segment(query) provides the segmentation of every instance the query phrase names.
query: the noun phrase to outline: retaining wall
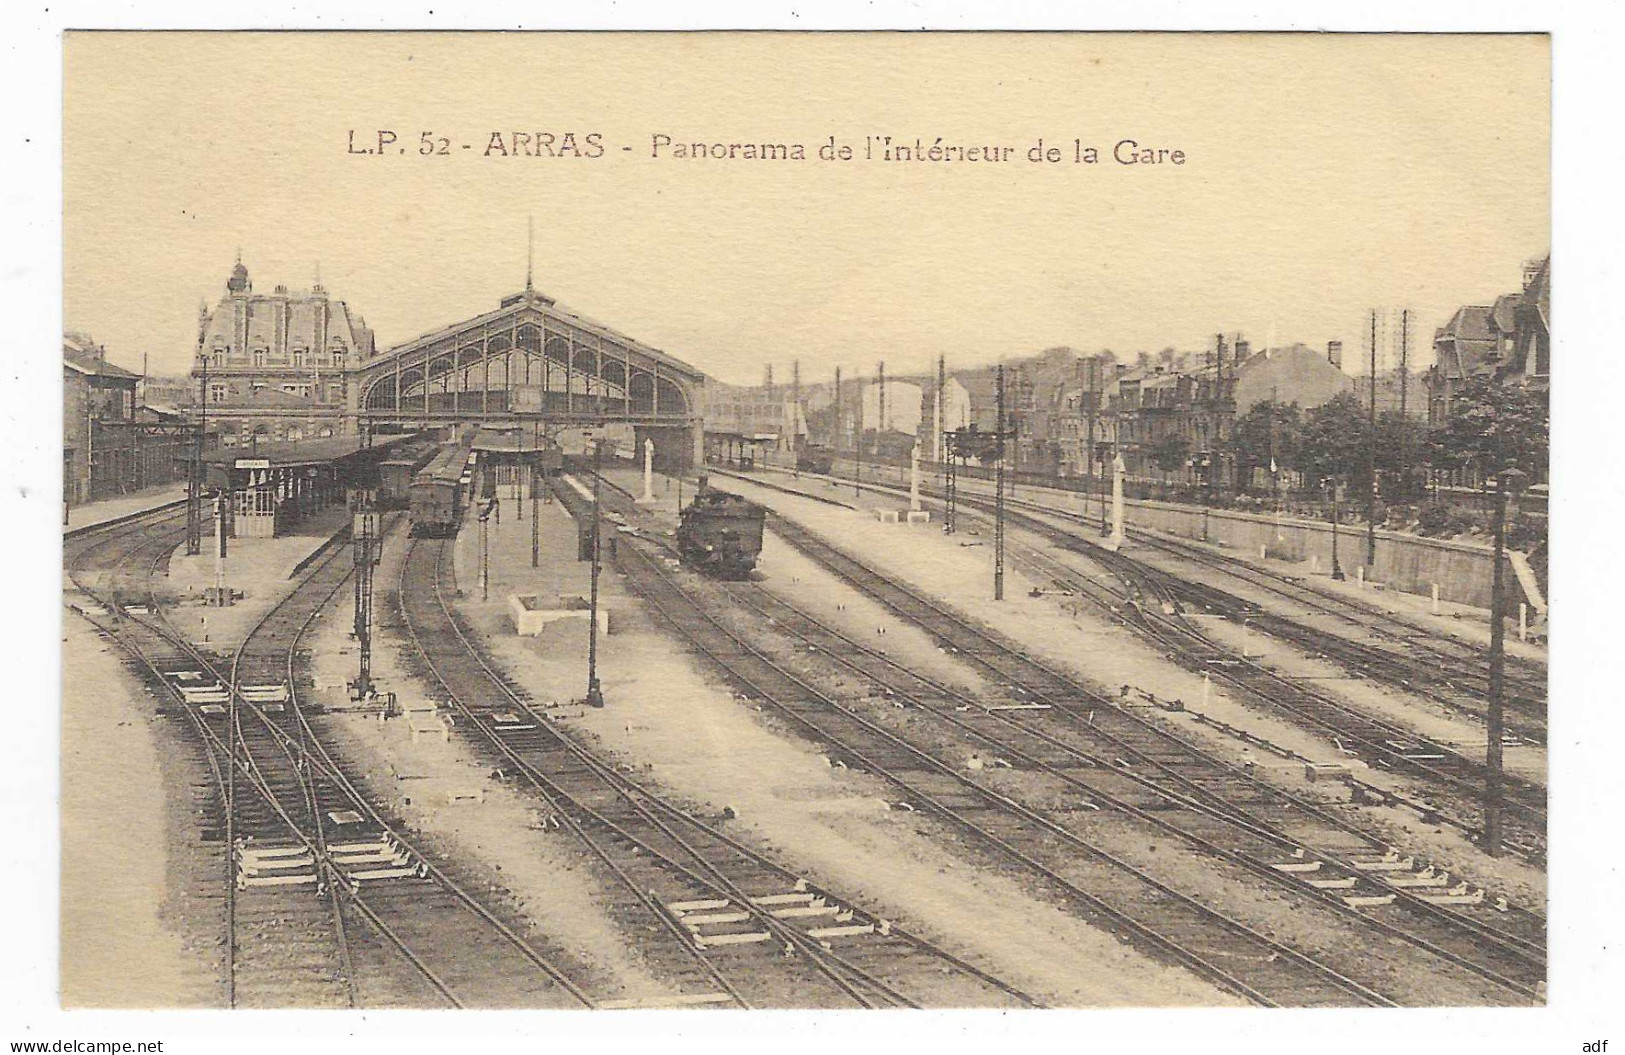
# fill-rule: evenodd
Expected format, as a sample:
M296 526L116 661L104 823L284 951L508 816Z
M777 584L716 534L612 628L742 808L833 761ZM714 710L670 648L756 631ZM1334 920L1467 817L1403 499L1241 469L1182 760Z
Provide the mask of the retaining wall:
M1263 546L1270 558L1308 563L1313 556L1322 570L1331 569L1332 525L1286 517L1278 522L1268 516L1151 502L1126 502L1127 523L1190 539L1210 541L1249 555L1258 554ZM1486 546L1377 530L1373 565L1367 569L1367 578L1388 588L1428 596L1434 583L1438 583L1441 599L1486 608L1490 605L1494 550ZM1337 543L1339 562L1350 581L1366 558L1367 533L1363 524L1339 527ZM1525 592L1509 559L1502 572L1512 600L1527 600L1535 608L1544 608L1544 598L1519 597Z
M1241 554L1257 556L1262 545L1270 558L1304 563L1303 572L1308 574L1311 558L1318 558L1319 571L1330 572L1333 531L1329 523L1290 517L1275 520L1271 516L1154 501L1125 500L1125 514L1129 526L1152 529L1183 538L1209 541ZM1374 563L1367 578L1388 588L1428 597L1437 582L1441 599L1488 609L1492 585L1493 551L1490 546L1377 530ZM1101 496L1022 483L1015 488L1017 499L1030 501L1040 497L1056 509L1099 517ZM1544 614L1546 606L1534 579L1522 554L1509 554L1503 571L1509 602L1528 601L1534 614ZM1365 559L1367 539L1364 523L1343 525L1338 530L1338 559L1350 582ZM891 466L866 467L866 477L906 487L907 471ZM960 485L970 494L991 486L981 479L961 477Z

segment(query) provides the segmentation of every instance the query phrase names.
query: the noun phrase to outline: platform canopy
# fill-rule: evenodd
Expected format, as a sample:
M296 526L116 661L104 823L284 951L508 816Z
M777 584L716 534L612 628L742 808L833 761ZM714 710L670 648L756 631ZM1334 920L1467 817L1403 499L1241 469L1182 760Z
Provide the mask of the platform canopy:
M505 299L497 310L427 334L375 356L359 367L359 416L365 421L437 422L499 420L588 425L607 422L625 422L641 426L695 426L700 421L704 375L688 364L592 321L567 311L538 291L530 289Z

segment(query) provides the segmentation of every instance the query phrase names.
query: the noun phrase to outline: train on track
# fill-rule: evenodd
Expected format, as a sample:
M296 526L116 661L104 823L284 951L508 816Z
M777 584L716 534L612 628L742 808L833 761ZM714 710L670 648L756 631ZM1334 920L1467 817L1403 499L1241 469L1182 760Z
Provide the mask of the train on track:
M753 571L761 549L766 512L765 508L738 495L713 488L702 478L701 486L692 503L681 511L676 540L680 558L691 567L717 578L744 579Z
M409 491L409 505L413 537L450 537L456 534L470 491L468 468L471 452L471 439L465 438L441 448L413 477Z
M405 509L409 506L411 484L418 474L436 454L439 447L434 442L424 441L407 444L398 452L380 463L378 469L378 485L376 495L376 507L380 509Z
M834 463L835 453L833 449L818 445L808 445L797 450L795 466L798 471L825 474L830 473Z

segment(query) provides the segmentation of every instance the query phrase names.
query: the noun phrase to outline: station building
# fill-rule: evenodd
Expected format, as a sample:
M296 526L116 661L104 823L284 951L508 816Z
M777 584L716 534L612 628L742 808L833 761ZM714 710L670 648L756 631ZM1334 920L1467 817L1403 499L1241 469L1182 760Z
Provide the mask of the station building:
M338 436L346 432L346 408L354 367L374 354L374 336L361 317L342 300L332 299L319 281L309 290L293 292L279 284L268 294L254 292L248 269L238 260L226 282L226 292L213 309L200 306L196 355L190 377L213 430L218 429L222 448L252 448L264 443L296 442Z

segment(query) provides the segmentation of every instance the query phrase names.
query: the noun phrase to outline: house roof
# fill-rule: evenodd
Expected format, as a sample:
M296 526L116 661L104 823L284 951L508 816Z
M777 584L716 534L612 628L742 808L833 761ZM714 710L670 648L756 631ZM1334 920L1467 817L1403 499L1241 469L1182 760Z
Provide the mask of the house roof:
M139 375L110 363L96 355L85 350L66 338L63 347L63 359L65 367L84 375L131 381L139 381Z
M1494 306L1476 305L1466 305L1459 308L1447 323L1436 332L1436 339L1477 340L1493 340L1493 332L1491 328Z
M1495 306L1467 305L1460 307L1447 323L1435 332L1435 348L1439 366L1446 377L1463 378L1482 372L1485 355L1495 347Z
M1510 334L1514 331L1516 310L1522 299L1522 294L1506 294L1497 298L1495 303L1491 310L1491 321L1496 331L1500 334Z

